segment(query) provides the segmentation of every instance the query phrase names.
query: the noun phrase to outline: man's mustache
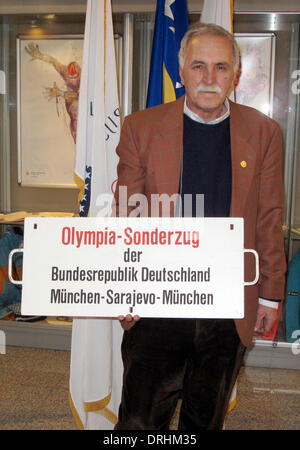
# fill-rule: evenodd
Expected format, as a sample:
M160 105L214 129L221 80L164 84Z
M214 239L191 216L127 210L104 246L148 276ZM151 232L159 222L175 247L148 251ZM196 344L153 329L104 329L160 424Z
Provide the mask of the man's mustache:
M203 92L212 92L217 94L221 94L221 88L217 85L216 84L208 86L204 84L199 84L196 89L195 88L196 93Z

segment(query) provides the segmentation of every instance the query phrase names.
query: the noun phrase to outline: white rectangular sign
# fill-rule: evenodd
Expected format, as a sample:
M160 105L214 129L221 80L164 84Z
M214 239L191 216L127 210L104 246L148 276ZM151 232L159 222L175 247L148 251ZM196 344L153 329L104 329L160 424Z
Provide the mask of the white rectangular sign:
M244 318L244 279L243 218L102 218L25 218L22 294L21 312L25 315L114 317L130 313L146 317L221 318Z

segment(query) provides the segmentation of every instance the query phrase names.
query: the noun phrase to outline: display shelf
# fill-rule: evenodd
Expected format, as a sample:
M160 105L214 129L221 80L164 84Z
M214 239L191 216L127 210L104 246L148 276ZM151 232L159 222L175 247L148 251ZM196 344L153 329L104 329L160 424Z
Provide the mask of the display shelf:
M248 366L284 369L293 369L300 370L300 345L282 342L259 340L255 340L253 347L247 350L245 357L245 365Z
M0 321L0 330L5 332L7 346L29 347L71 351L72 323L53 323L49 323L45 321L30 323L26 322L6 321ZM285 369L293 369L300 370L300 345L287 343L262 340L255 340L253 346L246 351L245 360L245 366Z
M34 322L24 322L1 320L0 323L0 330L5 333L6 341L6 346L12 346L29 347L62 350L70 350L71 346L71 340L72 326L71 322L69 323L57 321L56 323L44 321Z

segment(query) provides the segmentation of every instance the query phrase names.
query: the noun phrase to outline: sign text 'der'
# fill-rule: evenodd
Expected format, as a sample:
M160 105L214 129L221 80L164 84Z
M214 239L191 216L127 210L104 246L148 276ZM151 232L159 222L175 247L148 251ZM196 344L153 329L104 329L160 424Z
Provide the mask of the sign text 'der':
M22 314L32 314L95 317L115 317L128 313L137 314L143 317L169 317L242 318L244 313L244 272L243 219L236 218L208 219L204 218L29 218L25 222L22 303Z

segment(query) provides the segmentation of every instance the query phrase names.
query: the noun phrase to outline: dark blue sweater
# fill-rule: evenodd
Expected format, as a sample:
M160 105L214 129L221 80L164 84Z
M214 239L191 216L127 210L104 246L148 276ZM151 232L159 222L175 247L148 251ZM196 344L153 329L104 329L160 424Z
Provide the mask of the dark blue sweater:
M181 182L181 194L200 194L204 194L204 217L228 217L230 214L232 179L231 162L230 137L230 126L229 117L219 123L212 125L203 124L195 121L184 114L183 153L182 179ZM193 205L192 214L187 214L184 210L184 216L196 216L196 204L194 200ZM184 204L184 195L183 197L183 206Z

